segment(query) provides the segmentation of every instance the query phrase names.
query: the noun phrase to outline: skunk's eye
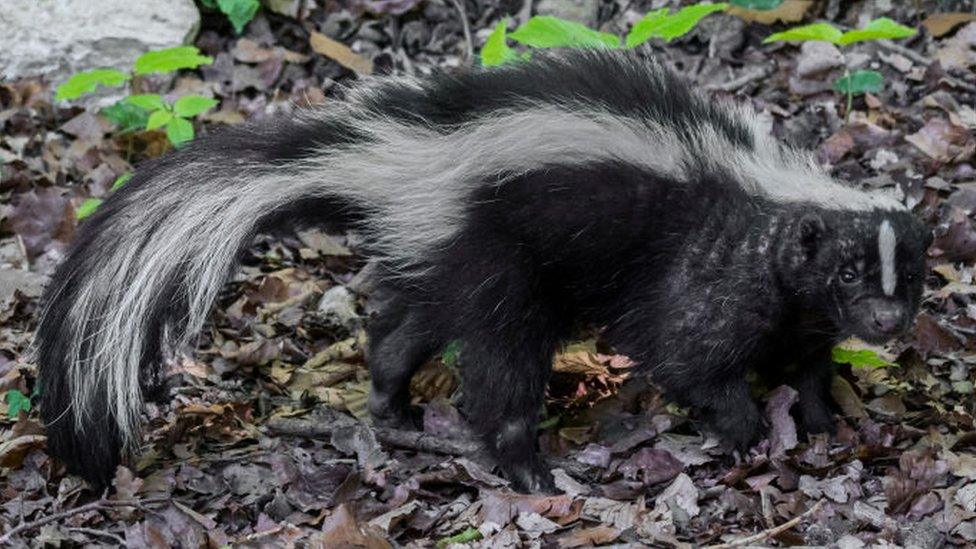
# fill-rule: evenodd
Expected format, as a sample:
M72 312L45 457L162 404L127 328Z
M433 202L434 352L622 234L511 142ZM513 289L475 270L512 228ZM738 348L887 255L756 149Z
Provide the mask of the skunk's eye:
M858 278L858 272L852 267L845 267L840 270L839 275L841 282L848 284L854 283Z

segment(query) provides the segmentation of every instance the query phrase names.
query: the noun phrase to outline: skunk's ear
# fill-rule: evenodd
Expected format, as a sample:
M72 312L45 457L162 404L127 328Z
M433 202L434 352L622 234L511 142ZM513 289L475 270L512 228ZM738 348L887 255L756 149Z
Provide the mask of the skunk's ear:
M827 227L819 214L809 213L803 215L797 223L793 232L793 247L796 252L794 256L799 264L805 263L813 258L819 250Z

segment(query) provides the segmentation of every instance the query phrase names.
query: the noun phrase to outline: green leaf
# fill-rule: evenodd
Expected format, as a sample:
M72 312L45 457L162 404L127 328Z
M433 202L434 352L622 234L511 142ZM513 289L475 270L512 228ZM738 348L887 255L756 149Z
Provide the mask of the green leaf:
M88 198L79 206L76 212L76 219L81 220L93 214L98 207L102 204L103 200L96 198Z
M884 79L883 75L877 71L867 70L859 70L837 79L834 83L834 89L840 92L854 94L862 94L867 92L876 93L881 91Z
M146 52L135 60L135 74L140 75L155 73L169 73L180 69L193 68L213 62L213 58L201 55L199 49L194 46L180 46L161 50Z
M723 11L728 8L728 4L724 3L698 4L684 7L673 14L667 16L667 8L652 11L634 25L626 37L626 47L635 47L653 38L660 38L669 41L684 35L691 31L701 19L712 13Z
M110 191L115 191L131 180L133 176L133 172L125 172L116 179L111 186Z
M900 24L888 18L880 18L870 22L863 28L845 32L838 40L837 44L843 46L863 41L867 41L885 39L896 39L909 37L917 34L917 30Z
M174 117L166 124L166 131L168 139L175 147L179 147L194 138L194 129L192 123L188 120L178 117Z
M218 100L202 96L194 95L190 95L179 98L174 104L173 111L175 115L186 118L190 118L198 115L216 106L219 102Z
M207 8L216 9L217 7L217 0L200 0L200 4Z
M28 412L31 410L31 403L30 398L25 395L17 389L11 389L6 392L5 399L8 404L8 415L10 419L16 419L21 411Z
M764 39L763 43L767 43L779 41L823 41L837 44L843 33L840 30L828 23L816 23L808 25L797 27L781 32L773 34Z
M495 66L504 64L518 59L516 52L507 44L507 27L509 20L506 18L497 24L488 38L480 54L481 62L482 66Z
M146 126L146 130L153 130L162 127L170 122L174 116L170 111L164 110L158 110L150 113Z
M149 112L142 108L122 100L102 110L101 114L118 126L118 132L129 132L141 129L145 127L148 120Z
M220 9L228 18L235 30L236 34L241 34L246 26L254 17L260 5L259 0L216 0Z
M735 6L746 9L765 11L774 9L780 6L783 2L783 0L730 0L730 3Z
M461 348L461 344L460 340L451 340L442 351L441 359L444 364L449 367L456 367L459 360Z
M616 35L595 31L579 23L550 16L534 16L509 35L511 39L528 46L540 48L573 47L620 48L620 39Z
M163 100L161 96L157 94L141 94L130 96L124 100L128 103L149 111L162 110L168 110L168 105Z
M479 540L483 537L481 533L478 529L469 526L467 529L455 535L439 540L436 544L437 549L443 549L452 544L461 544Z
M120 71L113 69L96 69L78 73L71 76L68 81L58 86L55 95L55 101L74 99L84 94L94 92L99 85L110 87L120 86L129 80L130 76Z
M858 368L878 368L882 367L893 366L894 364L884 359L870 349L847 349L840 347L834 347L832 351L832 358L835 363L849 364L853 367Z

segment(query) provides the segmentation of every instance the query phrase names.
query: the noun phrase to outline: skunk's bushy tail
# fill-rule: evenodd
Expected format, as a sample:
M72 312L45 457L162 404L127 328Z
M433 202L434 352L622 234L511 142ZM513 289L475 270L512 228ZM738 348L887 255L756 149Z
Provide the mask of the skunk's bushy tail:
M50 451L66 462L70 469L101 485L108 482L121 459L137 449L143 390L158 381L160 358L169 350L176 350L200 330L220 288L234 270L239 255L257 232L297 221L315 222L323 215L353 219L359 198L369 198L369 185L348 196L326 174L303 162L311 155L346 149L365 138L351 125L364 114L349 108L346 123L339 118L307 116L236 128L200 140L186 148L139 169L133 179L108 199L81 227L65 261L59 266L45 295L36 341L40 370L42 415L46 424Z

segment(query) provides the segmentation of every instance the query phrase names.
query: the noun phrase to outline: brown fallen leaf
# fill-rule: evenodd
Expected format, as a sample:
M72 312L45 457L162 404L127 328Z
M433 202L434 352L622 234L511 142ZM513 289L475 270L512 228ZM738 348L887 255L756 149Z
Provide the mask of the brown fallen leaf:
M976 63L976 27L976 22L971 22L961 29L955 36L950 39L946 40L945 45L936 52L935 56L944 70L955 69L965 70Z
M976 142L965 127L956 125L940 117L933 117L916 133L906 136L905 140L914 145L925 154L936 161L958 163L972 158L976 149Z
M371 60L365 58L354 52L346 45L330 38L324 34L312 31L310 35L309 42L312 48L315 52L334 60L343 66L361 75L370 75L373 71L373 64Z
M779 22L789 23L801 21L806 13L813 4L813 0L785 0L778 6L770 10L755 10L742 8L734 6L729 7L727 12L747 21L756 22L767 25Z
M560 548L590 547L600 545L607 544L617 539L622 532L618 529L604 525L600 525L592 527L576 530L567 535L560 538L558 542Z
M976 21L976 14L963 12L947 12L945 13L937 13L931 14L924 19L921 24L935 37L940 37L949 33L957 27L967 22Z

